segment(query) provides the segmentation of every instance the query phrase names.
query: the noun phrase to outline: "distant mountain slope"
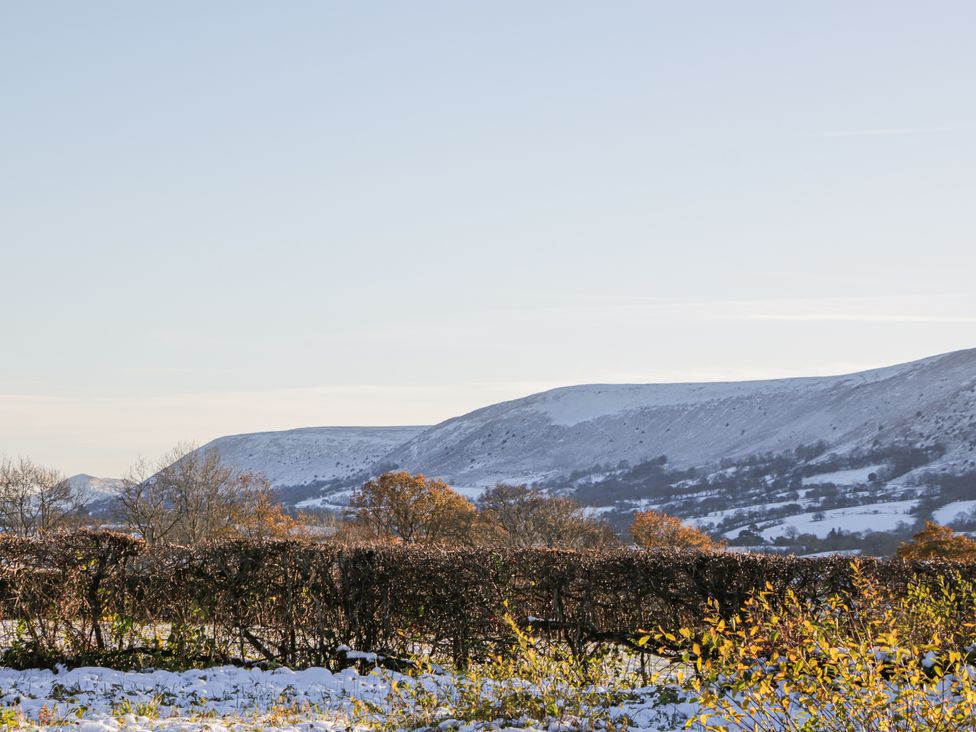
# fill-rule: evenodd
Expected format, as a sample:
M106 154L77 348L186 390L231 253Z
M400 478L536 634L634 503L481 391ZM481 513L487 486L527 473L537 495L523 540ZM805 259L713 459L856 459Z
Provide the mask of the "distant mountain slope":
M762 452L778 452L821 440L836 449L852 449L876 443L909 440L924 445L939 441L946 449L944 464L964 463L976 457L976 348L928 358L911 363L842 376L722 383L633 385L586 385L561 388L486 407L427 429L387 456L386 461L439 476L459 485L487 485L500 480L530 481L544 479L600 464L637 463L662 454L674 465L699 466Z
M217 449L223 461L243 471L261 472L275 487L291 487L349 479L369 472L395 448L419 434L425 427L402 426L398 427L313 427L282 431L254 433L220 437L203 446L201 450Z
M532 483L579 500L624 529L635 510L654 508L685 518L737 544L794 551L849 550L889 551L929 517L949 517L957 528L976 532L976 348L850 375L743 382L633 385L581 385L561 388L486 407L430 427L312 428L221 437L202 448L216 448L228 464L266 474L285 503L303 508L339 506L366 477L394 467L442 478L471 498L495 482Z
M117 495L122 487L123 481L117 478L100 478L85 474L80 474L69 477L68 481L72 489L87 506L97 502Z

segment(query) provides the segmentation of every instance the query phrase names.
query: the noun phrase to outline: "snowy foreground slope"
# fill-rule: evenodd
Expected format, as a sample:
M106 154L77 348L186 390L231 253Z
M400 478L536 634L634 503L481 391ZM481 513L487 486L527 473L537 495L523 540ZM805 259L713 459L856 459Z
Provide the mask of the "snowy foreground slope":
M124 672L88 667L58 673L47 670L16 671L0 667L0 713L5 713L0 728L23 726L45 729L76 729L88 732L168 730L191 732L206 730L339 730L365 729L356 711L356 700L375 703L381 715L392 681L402 685L416 683L406 677L385 673L361 675L351 668L334 674L319 667L296 672L283 668L272 671L249 670L233 667L208 668L177 673L165 671ZM609 710L619 725L635 730L678 730L696 709L689 703L659 703L657 689L634 689L634 698ZM438 730L534 729L563 730L592 728L583 719L555 718L543 727L515 720L465 725L445 720ZM453 678L445 675L425 679L425 686L449 690Z

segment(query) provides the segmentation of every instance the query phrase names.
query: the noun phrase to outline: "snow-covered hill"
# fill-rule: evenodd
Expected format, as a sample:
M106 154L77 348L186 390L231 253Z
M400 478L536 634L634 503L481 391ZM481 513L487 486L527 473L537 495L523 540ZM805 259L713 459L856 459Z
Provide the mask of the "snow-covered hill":
M960 465L976 459L976 352L975 348L909 363L845 376L722 383L627 385L590 385L566 387L487 407L427 429L389 455L387 461L440 476L458 485L490 485L497 481L528 481L546 479L601 464L636 463L664 454L673 466L702 466L757 453L789 451L798 445L824 441L833 449L850 450L875 444L908 441L919 445L942 444L947 451L940 464Z
M68 481L73 491L87 506L116 495L122 487L123 479L111 478L100 478L85 474L80 474L69 477Z
M223 461L243 471L261 472L275 487L282 488L356 478L382 465L391 451L422 432L424 427L402 426L398 427L313 427L284 431L244 434L221 437L203 446L201 450L217 449Z
M226 463L265 474L286 502L303 507L340 505L366 477L394 467L441 477L470 497L496 482L531 483L575 497L624 527L634 509L657 508L684 517L729 540L773 543L796 534L845 547L837 532L909 530L929 516L954 518L958 527L976 531L976 515L968 512L976 502L976 348L850 375L743 382L633 385L585 385L560 388L479 409L431 427L322 427L221 437L203 447L217 449Z

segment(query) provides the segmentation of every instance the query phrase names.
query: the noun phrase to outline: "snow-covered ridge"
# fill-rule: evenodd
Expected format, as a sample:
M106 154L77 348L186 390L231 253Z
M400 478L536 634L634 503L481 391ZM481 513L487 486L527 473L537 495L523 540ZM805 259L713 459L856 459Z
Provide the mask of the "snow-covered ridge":
M390 461L448 479L462 485L485 485L514 476L544 478L599 464L634 463L665 454L673 464L698 466L760 452L790 450L802 443L827 442L831 447L851 448L882 440L945 443L949 460L968 460L974 456L976 419L976 353L975 349L931 357L916 362L840 376L741 382L633 385L586 385L561 388L486 407L427 429L391 455Z
M221 437L203 446L201 450L217 449L223 461L243 471L261 472L275 487L299 486L311 483L353 478L368 472L385 458L392 450L423 431L424 427L403 426L399 427L312 427L285 431L244 434Z
M121 489L123 483L122 479L112 478L100 478L85 474L78 474L68 478L68 482L75 494L86 504L91 504L117 495Z
M941 358L937 356L915 362L833 377L803 377L767 380L649 384L593 384L558 388L526 398L534 408L548 415L555 425L569 426L608 415L647 408L697 404L759 395L790 394L794 395L844 385L862 385L884 381Z

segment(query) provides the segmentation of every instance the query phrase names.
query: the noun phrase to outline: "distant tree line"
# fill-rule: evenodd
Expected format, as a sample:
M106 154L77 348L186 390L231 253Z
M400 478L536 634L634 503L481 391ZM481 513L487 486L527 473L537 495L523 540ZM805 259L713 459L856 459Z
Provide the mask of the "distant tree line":
M42 536L60 529L87 526L118 528L153 544L195 545L220 539L316 539L342 543L385 542L426 545L582 549L607 547L623 543L616 530L595 511L566 496L552 495L536 486L498 484L471 502L440 479L391 470L365 482L353 492L347 509L336 514L289 512L280 502L267 480L257 473L241 472L222 462L216 450L203 451L190 444L181 444L156 461L139 460L126 474L120 490L102 519L88 515L84 498L62 475L26 460L0 462L0 532L25 536ZM628 538L645 547L712 549L720 548L708 536L670 516L650 511L637 513Z
M55 470L43 467L26 458L15 461L3 457L0 461L0 532L22 536L28 536L47 532L67 526L80 524L84 517L84 501L64 475Z
M707 551L721 550L723 544L673 515L728 507L730 499L757 500L756 490L779 491L778 499L798 498L797 488L810 473L804 460L817 459L819 472L885 462L885 478L925 463L933 454L910 447L888 446L845 457L824 456L825 444L817 443L782 454L754 456L715 474L701 476L693 469L672 469L663 455L632 466L625 463L594 481L581 474L575 488L498 484L471 502L442 480L391 469L356 487L345 510L299 513L286 509L266 479L259 474L239 471L223 463L215 450L202 451L189 444L181 444L155 462L140 460L128 471L110 509L98 519L88 515L84 498L62 474L27 460L0 460L0 532L22 536L44 535L59 529L110 524L154 544L194 545L219 539L310 539L348 544L376 541L422 545L584 549L604 548L629 542L648 548L690 548ZM871 553L892 554L914 529L911 521L896 533L856 535L834 530L824 537L794 532L767 543L751 523L730 544L810 551L866 550ZM836 485L825 483L806 487L806 505L790 502L762 514L765 520L811 508L810 499L817 499L816 511L858 503L857 496L839 496ZM611 525L601 508L630 498L667 497L662 511L634 511L629 525ZM971 497L976 473L968 476L932 476L942 501ZM931 516L930 498L922 498L914 527ZM745 517L731 514L714 530L723 534Z
M103 525L108 520L151 543L193 544L218 539L300 538L305 532L305 524L300 517L291 516L277 500L267 480L256 474L238 471L222 463L216 450L201 451L189 444L181 444L155 462L140 460L128 471L118 495L112 500L107 518L90 516L83 488L73 484L59 472L24 458L15 461L7 458L0 459L0 533L26 537L46 535L58 530Z
M537 486L499 484L486 491L472 504L441 480L394 470L369 481L353 494L345 521L340 525L337 538L342 541L391 541L415 544L428 544L563 548L577 549L602 548L620 544L621 540L610 524L571 498L549 495ZM636 544L650 548L690 548L710 551L719 548L708 536L675 518L652 511L636 513L630 535Z
M159 542L191 545L214 539L247 538L252 539L298 537L304 532L304 525L300 518L290 516L276 499L270 484L263 476L250 472L241 472L221 462L219 453L213 449L202 451L189 444L181 444L154 463L140 459L126 475L112 512L116 520L151 544Z

